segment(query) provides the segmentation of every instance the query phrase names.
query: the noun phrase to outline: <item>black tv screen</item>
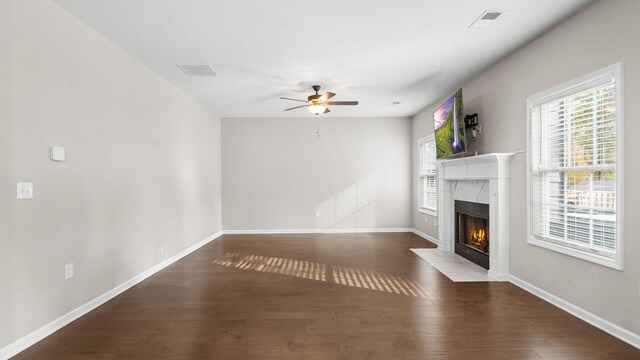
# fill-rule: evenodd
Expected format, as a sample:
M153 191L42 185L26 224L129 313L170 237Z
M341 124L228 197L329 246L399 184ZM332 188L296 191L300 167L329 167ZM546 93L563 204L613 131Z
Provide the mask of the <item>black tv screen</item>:
M437 159L442 159L460 155L466 153L466 143L464 122L463 115L463 110L462 89L459 89L456 93L444 102L434 113L434 125L436 149L436 155Z

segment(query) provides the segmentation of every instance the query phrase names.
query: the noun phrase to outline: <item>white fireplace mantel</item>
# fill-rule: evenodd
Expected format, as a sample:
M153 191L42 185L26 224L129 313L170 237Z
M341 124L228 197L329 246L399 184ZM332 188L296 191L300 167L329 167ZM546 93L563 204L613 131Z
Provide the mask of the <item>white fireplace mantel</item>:
M509 272L509 162L515 154L511 153L490 153L476 156L438 161L439 203L439 215L438 219L439 231L439 248L445 251L454 251L455 225L454 192L453 186L457 183L464 185L464 181L473 180L484 180L488 182L490 221L489 275L497 280L507 280Z

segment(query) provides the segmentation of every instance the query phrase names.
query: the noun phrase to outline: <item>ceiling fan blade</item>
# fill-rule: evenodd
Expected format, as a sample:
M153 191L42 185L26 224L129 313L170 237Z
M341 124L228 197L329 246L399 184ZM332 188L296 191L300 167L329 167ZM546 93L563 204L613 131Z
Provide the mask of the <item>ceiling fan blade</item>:
M324 102L336 95L335 93L329 92L325 92L324 94L320 96L319 100Z
M332 102L326 102L327 105L358 105L358 101L334 101Z
M300 106L294 107L286 109L283 110L286 111L287 111L296 109L306 107L310 105L302 105Z
M291 100L293 101L304 102L306 103L308 101L296 99L284 97L280 97L280 99Z
M321 113L329 113L330 112L329 108L325 108L325 110Z

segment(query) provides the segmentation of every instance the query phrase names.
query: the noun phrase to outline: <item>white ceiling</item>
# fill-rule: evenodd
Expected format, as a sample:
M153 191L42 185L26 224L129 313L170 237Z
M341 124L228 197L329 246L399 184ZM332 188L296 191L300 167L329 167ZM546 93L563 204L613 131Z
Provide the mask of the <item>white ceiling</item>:
M297 103L278 99L283 96L303 99L312 92L310 86L316 83L337 94L334 100L360 100L358 107L331 107L332 112L322 116L410 116L452 92L472 76L586 5L593 0L325 0L321 2L292 0L55 0L58 4L222 117L259 117L314 116L304 109L287 112L282 110ZM219 77L187 77L175 64L212 64ZM505 10L491 28L467 28L485 10Z

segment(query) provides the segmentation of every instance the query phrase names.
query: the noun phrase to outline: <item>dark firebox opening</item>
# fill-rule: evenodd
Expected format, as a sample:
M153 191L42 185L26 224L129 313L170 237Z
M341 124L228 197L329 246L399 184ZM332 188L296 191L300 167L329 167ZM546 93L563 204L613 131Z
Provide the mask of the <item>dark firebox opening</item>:
M455 252L473 262L489 270L490 227L489 229L489 205L485 204L455 200L455 236L456 240L455 247Z

